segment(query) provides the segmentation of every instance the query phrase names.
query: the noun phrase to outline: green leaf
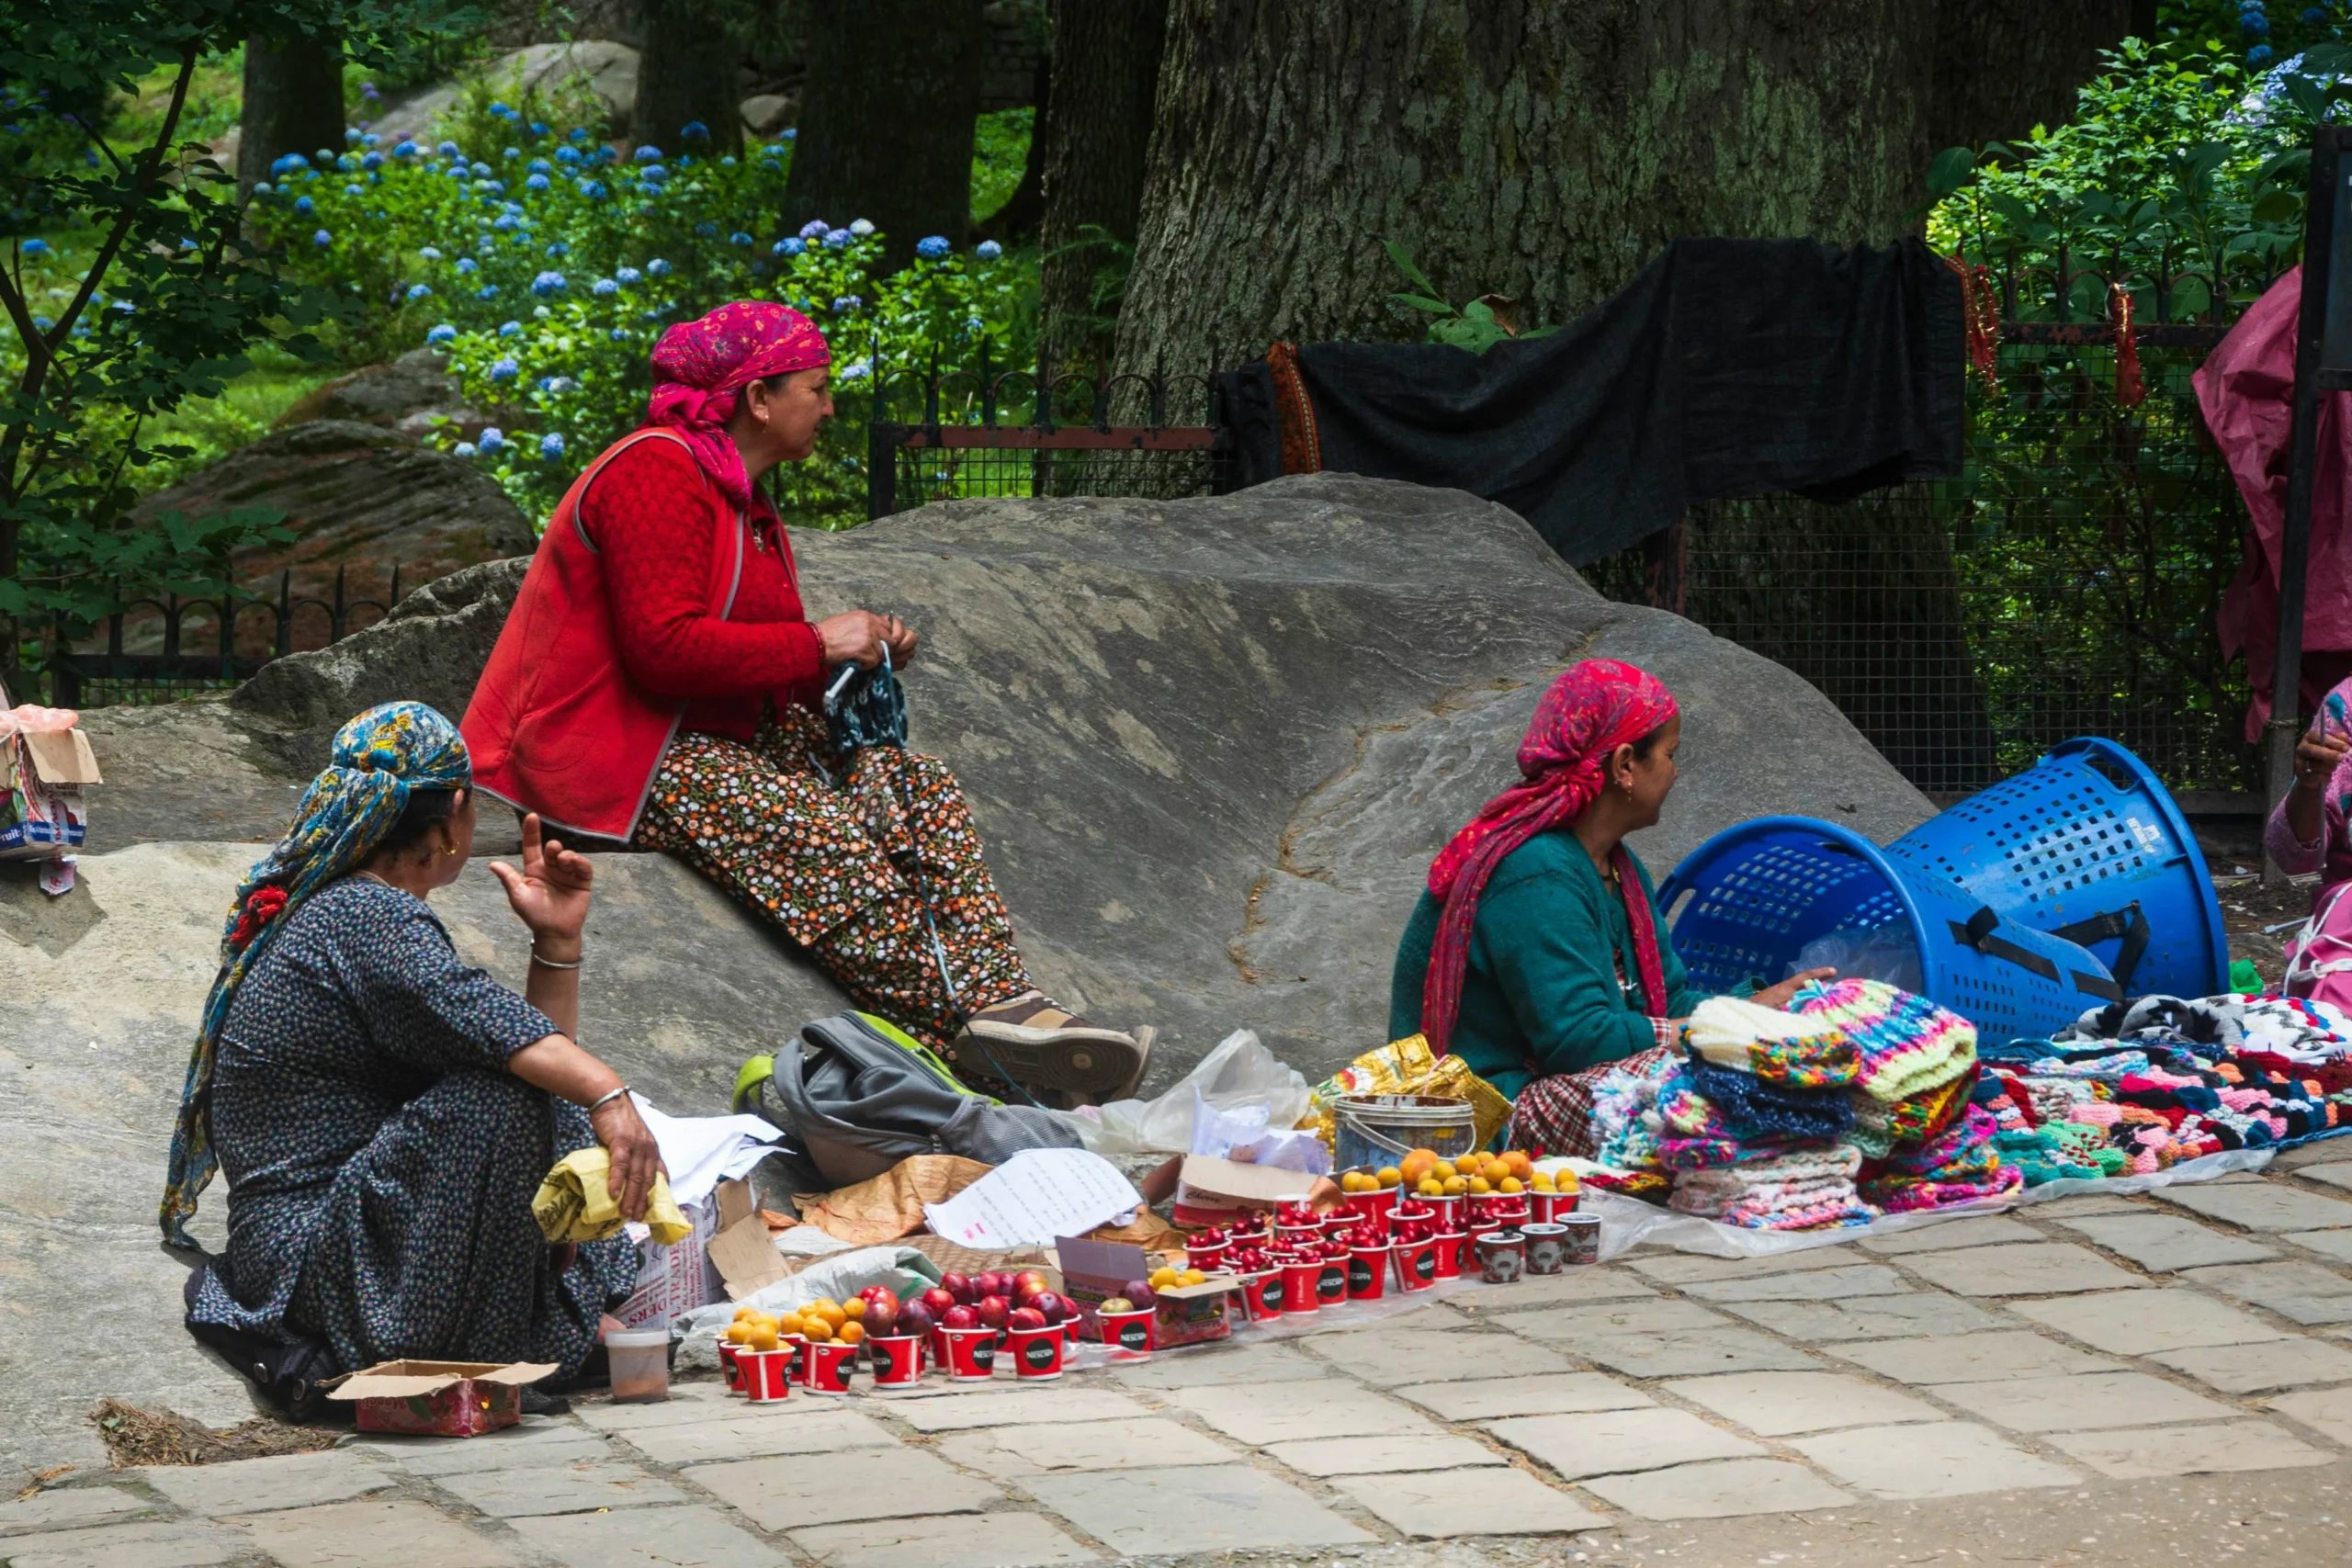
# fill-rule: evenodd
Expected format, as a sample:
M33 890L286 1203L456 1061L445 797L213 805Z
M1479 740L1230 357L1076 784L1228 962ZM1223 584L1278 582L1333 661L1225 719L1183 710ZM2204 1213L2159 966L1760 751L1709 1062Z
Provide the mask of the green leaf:
M1451 315L1454 313L1453 307L1441 300L1403 293L1393 293L1389 297L1392 300L1413 309L1428 311L1442 315Z
M2299 195L2283 190L2273 189L2257 197L2252 207L2250 215L2256 222L2272 223L2286 223L2301 221L2304 202Z
M1926 178L1926 186L1930 196L1939 199L1948 197L1973 181L1977 154L1966 145L1946 148L1930 161Z
M1397 242L1385 239L1382 243L1388 255L1400 273L1425 296L1437 297L1441 292L1414 262L1408 252Z

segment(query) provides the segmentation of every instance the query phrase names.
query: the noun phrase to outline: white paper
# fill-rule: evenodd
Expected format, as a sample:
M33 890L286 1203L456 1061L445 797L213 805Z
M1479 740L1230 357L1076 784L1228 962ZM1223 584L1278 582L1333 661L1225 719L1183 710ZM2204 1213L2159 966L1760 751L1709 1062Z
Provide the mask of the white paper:
M1022 1152L951 1199L924 1206L930 1230L949 1241L980 1251L1049 1244L1059 1235L1080 1235L1142 1206L1142 1196L1110 1161L1082 1149L1039 1149Z
M750 1115L681 1119L662 1113L639 1094L630 1097L655 1138L673 1200L682 1207L707 1201L721 1180L742 1176L773 1151L768 1145L784 1137L782 1132L760 1117Z

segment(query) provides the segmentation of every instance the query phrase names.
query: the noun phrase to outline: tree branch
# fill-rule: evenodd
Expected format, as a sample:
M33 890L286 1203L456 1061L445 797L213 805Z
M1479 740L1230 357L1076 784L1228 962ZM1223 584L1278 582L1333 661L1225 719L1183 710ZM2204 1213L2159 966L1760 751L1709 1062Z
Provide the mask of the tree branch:
M58 321L51 335L62 342L96 289L136 220L139 202L154 180L181 116L198 57L192 47L183 54L183 63L175 84L166 118L154 143L142 157L141 165L122 212L100 247L76 295Z

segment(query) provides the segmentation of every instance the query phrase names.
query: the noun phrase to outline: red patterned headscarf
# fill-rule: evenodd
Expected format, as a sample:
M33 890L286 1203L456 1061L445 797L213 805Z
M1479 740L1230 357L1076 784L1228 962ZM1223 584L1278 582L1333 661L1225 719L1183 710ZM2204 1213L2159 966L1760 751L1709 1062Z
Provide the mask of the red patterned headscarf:
M724 429L734 412L741 389L751 381L831 364L830 348L819 329L806 316L773 302L738 301L719 307L696 321L674 324L664 333L651 355L652 385L646 423L676 429L688 443L701 467L738 508L750 505L751 485L740 454Z
M1590 659L1560 673L1541 701L1517 755L1523 781L1493 798L1452 839L1431 865L1427 887L1444 907L1425 979L1421 1028L1434 1053L1445 1054L1457 1019L1476 906L1496 865L1538 833L1570 823L1598 797L1606 784L1605 763L1617 747L1640 741L1679 713L1674 697L1658 680L1629 663ZM1621 843L1614 852L1648 1013L1665 1017L1668 998L1653 917L1629 853Z

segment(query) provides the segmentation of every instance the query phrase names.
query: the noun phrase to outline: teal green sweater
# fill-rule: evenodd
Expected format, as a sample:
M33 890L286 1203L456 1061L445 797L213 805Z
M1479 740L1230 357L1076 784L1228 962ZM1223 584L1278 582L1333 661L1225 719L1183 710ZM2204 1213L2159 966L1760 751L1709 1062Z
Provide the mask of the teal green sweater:
M1651 1048L1658 1042L1640 1005L1639 971L1623 901L1611 892L1581 845L1568 831L1539 833L1497 865L1479 901L1451 1051L1513 1100L1532 1077L1577 1071ZM1402 936L1392 977L1390 1036L1398 1039L1419 1032L1426 973L1442 908L1425 889ZM1661 918L1657 927L1670 1017L1686 1017L1697 999ZM1655 886L1637 857L1631 858L1656 910ZM1618 962L1635 990L1629 1000L1615 977Z

